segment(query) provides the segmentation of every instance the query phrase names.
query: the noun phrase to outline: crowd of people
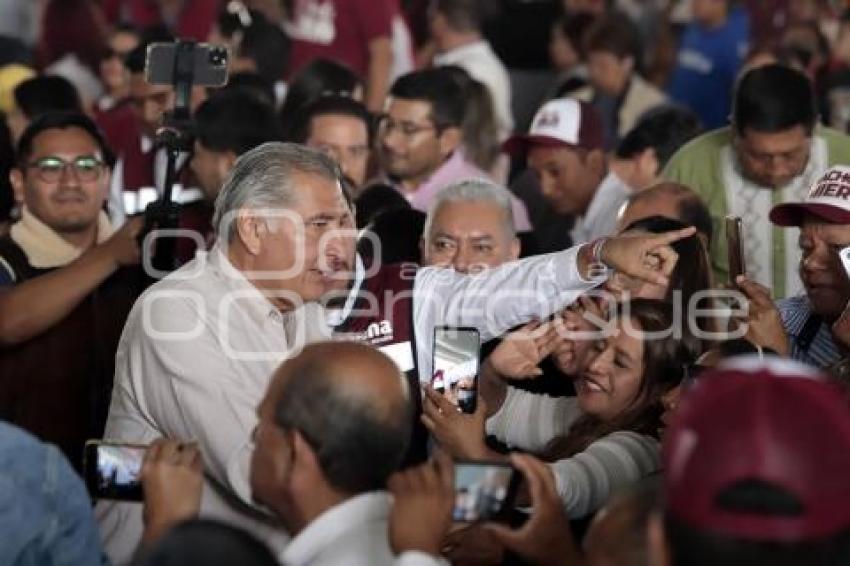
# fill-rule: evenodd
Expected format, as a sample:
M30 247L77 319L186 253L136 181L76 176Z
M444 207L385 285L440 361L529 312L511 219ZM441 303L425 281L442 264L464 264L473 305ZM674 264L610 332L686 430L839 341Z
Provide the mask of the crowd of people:
M188 564L381 565L496 564L681 566L849 564L850 556L850 6L819 0L0 0L0 363L0 564ZM152 45L177 43L183 49L204 42L228 48L225 85L155 84L147 64ZM740 240L732 238L729 217L740 218Z

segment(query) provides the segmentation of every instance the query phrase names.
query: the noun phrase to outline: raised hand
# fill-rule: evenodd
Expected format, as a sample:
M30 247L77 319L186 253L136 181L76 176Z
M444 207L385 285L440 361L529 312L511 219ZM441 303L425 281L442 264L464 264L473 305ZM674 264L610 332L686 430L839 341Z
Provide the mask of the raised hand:
M658 234L650 234L634 231L626 232L608 239L601 248L601 259L604 264L627 275L666 287L669 283L669 276L675 266L678 256L669 244L693 235L697 231L693 226L684 229ZM592 259L587 257L590 252L585 252L583 261L581 252L579 269L583 275L590 275Z
M542 322L534 321L515 331L508 334L489 356L488 361L499 376L511 379L527 379L540 376L543 372L538 366L555 348L560 339L552 322Z

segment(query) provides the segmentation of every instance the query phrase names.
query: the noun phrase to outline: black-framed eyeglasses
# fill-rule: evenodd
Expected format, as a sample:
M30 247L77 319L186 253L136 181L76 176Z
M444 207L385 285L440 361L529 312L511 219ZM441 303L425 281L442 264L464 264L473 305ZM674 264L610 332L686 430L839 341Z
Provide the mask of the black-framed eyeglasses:
M421 132L429 130L435 130L438 134L443 128L433 123L427 124L419 124L408 121L395 122L389 115L384 114L378 117L378 130L381 136L388 135L394 130L398 130L404 137L411 138Z
M60 181L68 168L72 169L74 174L79 181L84 182L90 182L98 180L103 172L104 166L104 162L100 159L94 156L80 156L69 162L54 156L48 156L34 161L27 164L28 168L35 169L38 177L41 181L48 183L55 183Z

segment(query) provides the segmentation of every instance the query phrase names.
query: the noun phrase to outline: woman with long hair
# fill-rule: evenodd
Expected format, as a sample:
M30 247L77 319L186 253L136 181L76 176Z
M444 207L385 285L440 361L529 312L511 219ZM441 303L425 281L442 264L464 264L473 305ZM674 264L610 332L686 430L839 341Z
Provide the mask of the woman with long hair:
M556 398L524 392L502 383L500 387L481 388L481 404L499 408L486 422L486 432L512 448L534 453L549 461L555 475L559 495L570 518L583 517L598 510L614 490L659 470L659 450L658 431L661 424L662 396L681 381L686 366L693 363L698 347L691 336L679 336L671 306L661 300L634 299L618 305L600 339L595 342L595 356L582 375L576 379L576 397ZM483 406L472 416L460 415L435 391L426 392L423 421L443 448L456 457L490 460L505 458L486 447L484 436L486 410Z
M713 307L715 303L710 296L704 296L712 287L712 273L708 254L699 235L694 235L674 242L671 246L678 256L675 266L669 276L669 283L666 287L651 283L646 283L617 272L612 275L606 283L605 288L611 294L613 299L620 301L632 298L642 298L662 300L670 304L682 314L682 331L696 336L701 343L701 352L713 345L708 337L717 331L716 319L709 317L692 317L697 310L704 311ZM660 216L652 216L637 220L628 225L625 231L647 232L656 234L687 227L678 220Z

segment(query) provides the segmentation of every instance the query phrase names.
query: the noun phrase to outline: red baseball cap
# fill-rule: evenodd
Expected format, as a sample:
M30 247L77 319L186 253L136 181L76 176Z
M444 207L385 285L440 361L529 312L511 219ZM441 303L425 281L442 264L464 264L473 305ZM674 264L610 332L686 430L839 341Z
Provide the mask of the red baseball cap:
M798 542L827 537L850 528L850 406L841 390L812 368L787 360L748 357L736 359L703 375L682 401L666 435L663 448L666 505L671 516L696 529L755 541ZM780 512L753 507L751 500L735 501L736 488L753 482L774 488L793 503L792 510L785 508Z
M603 126L598 114L590 104L569 98L563 98L548 101L535 114L528 135L515 135L506 140L502 147L505 152L514 155L522 155L535 146L546 146L580 148L588 150L601 149L603 145Z
M781 226L801 226L806 212L828 222L842 224L850 224L850 167L844 166L834 166L827 170L812 186L807 196L803 202L795 203L785 203L774 206L770 212L769 218L775 224Z

